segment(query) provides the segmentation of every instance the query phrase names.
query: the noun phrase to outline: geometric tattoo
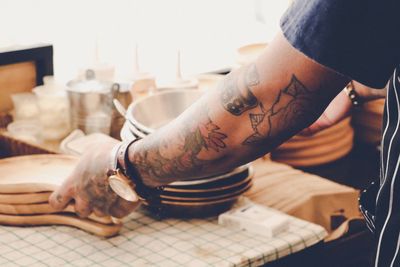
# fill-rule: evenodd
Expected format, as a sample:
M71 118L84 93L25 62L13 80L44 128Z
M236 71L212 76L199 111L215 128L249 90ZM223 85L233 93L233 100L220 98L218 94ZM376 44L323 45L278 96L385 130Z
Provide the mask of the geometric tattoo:
M244 145L260 144L266 137L275 136L279 130L285 128L289 125L293 125L293 121L299 122L310 115L313 105L311 105L311 92L299 81L295 75L292 75L289 85L280 91L274 102L269 109L265 109L262 103L260 103L260 112L249 114L252 130L253 128L254 133L243 141Z

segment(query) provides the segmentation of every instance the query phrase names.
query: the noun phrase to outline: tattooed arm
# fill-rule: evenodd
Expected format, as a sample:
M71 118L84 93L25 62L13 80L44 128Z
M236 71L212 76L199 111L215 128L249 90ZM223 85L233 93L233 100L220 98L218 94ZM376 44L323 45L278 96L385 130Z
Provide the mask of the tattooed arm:
M290 46L281 33L254 63L229 74L216 90L210 91L174 121L147 137L133 144L129 149L129 159L140 175L144 183L150 186L157 186L181 179L186 179L223 172L250 161L264 154L316 120L331 100L338 94L349 80L307 58ZM93 211L98 215L109 215L121 217L129 213L135 207L116 196L109 187L106 174L108 158L114 143L110 141L93 147L83 156L77 167L61 188L51 195L50 202L53 207L61 210L73 199L75 203L75 209L81 216L86 217Z
M225 171L263 155L316 120L331 101L344 87L350 80L314 62L293 48L280 34L254 63L230 73L220 85L218 89L207 94L173 122L146 138L132 145L129 152L130 161L138 170L145 183L152 186L161 185L175 180L192 178Z

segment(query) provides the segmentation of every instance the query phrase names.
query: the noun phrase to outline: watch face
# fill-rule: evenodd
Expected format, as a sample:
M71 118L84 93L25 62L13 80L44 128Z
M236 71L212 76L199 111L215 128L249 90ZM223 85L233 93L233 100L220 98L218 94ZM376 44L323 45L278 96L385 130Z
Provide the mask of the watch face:
M122 178L117 176L117 175L113 175L108 178L110 186L112 189L117 195L125 200L132 202L136 202L140 200L139 199L136 193L128 183Z

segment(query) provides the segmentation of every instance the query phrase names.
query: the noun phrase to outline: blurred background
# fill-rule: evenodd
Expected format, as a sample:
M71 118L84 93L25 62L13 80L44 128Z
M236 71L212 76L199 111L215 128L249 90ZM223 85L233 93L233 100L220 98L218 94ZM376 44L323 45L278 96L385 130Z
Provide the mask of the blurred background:
M237 48L249 43L269 42L279 28L279 18L288 6L290 0L204 0L200 1L174 0L105 0L101 1L89 0L0 0L1 5L0 18L1 31L0 40L0 48L6 48L12 45L22 45L40 43L49 43L54 45L54 66L55 76L58 81L64 83L77 75L78 71L97 61L109 63L115 66L117 76L128 77L133 68L135 46L138 45L139 61L142 70L153 73L159 79L169 79L175 75L176 51L181 50L182 71L184 75L213 71L231 67L235 59L235 52Z

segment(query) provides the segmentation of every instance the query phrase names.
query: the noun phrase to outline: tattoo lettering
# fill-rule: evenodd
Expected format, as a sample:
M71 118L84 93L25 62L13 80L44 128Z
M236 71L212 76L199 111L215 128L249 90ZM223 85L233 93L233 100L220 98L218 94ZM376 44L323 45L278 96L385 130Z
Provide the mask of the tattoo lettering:
M168 138L155 138L155 143L150 146L143 149L139 152L134 154L133 162L135 166L142 175L142 178L153 177L161 179L171 177L175 178L185 176L189 176L201 171L209 161L205 160L199 158L199 154L203 151L208 151L219 152L226 147L224 140L228 137L220 129L210 118L206 112L201 117L200 123L191 122L187 122L185 127L179 136Z
M301 123L304 119L308 117L313 108L312 101L312 93L299 81L295 75L293 75L289 85L280 91L273 104L269 109L265 108L261 102L259 105L259 112L249 114L252 130L253 128L254 133L243 141L243 145L248 145L259 144L266 138L278 135L280 130L284 129L289 126L297 123Z
M247 68L245 72L244 83L244 91L239 87L242 80L234 73L229 74L226 79L223 85L225 90L221 94L221 101L223 106L227 111L236 116L240 115L246 111L258 106L258 100L251 91L250 89L255 86L259 84L259 78L256 66L254 63Z

